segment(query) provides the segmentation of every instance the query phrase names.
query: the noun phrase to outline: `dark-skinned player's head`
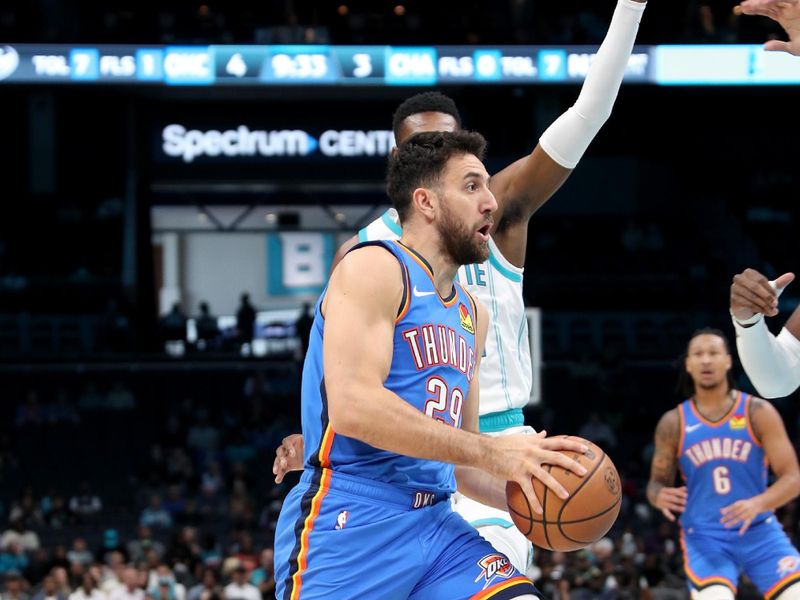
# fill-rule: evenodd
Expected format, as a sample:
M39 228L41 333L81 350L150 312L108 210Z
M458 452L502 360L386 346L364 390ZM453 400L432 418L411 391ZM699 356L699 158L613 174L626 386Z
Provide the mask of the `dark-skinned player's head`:
M423 132L432 131L455 131L461 129L461 119L460 114L453 100L440 92L423 92L410 97L400 104L394 113L392 126L396 142L399 145L412 135Z
M732 371L732 360L729 341L723 332L717 329L709 328L703 328L694 332L690 339L681 363L681 375L679 379L679 392L686 398L693 396L698 388L710 390L723 386L729 390L734 388L734 381Z

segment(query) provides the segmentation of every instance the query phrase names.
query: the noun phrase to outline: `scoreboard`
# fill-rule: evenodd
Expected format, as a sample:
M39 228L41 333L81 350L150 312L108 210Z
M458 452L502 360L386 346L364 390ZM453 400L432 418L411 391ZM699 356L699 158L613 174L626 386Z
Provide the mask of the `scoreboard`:
M348 86L411 86L511 84L519 85L580 83L585 77L598 48L588 46L508 46L494 47L452 46L425 47L297 45L128 46L121 45L87 46L0 44L0 84L40 84L44 83L221 86L341 85ZM800 84L800 59L781 53L767 53L758 45L681 45L677 46L640 46L633 49L624 78L631 83L669 85L731 85Z

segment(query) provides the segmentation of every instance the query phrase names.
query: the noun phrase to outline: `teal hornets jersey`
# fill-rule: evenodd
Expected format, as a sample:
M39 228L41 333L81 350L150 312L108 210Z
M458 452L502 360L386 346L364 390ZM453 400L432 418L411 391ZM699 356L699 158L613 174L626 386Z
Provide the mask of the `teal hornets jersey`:
M432 270L423 257L399 242L382 241L369 244L383 246L398 259L402 267L404 294L395 324L392 364L384 386L430 417L453 427L460 427L463 404L468 395L476 364L476 308L472 298L456 281L450 298L441 298L434 285ZM322 297L317 305L303 372L302 391L302 428L305 441L305 467L313 469L322 468L415 490L448 493L455 492L454 466L440 462L413 458L378 449L355 439L338 434L330 427L323 369L323 353L324 319L320 312Z
M737 501L763 493L767 486L768 463L762 445L753 432L749 417L750 396L737 391L735 404L726 416L716 422L707 421L698 411L690 398L679 405L681 436L678 448L680 469L687 485L688 496L687 507L681 518L682 528L726 530L720 522L722 516L720 509ZM772 512L765 512L753 520L754 525L770 516Z

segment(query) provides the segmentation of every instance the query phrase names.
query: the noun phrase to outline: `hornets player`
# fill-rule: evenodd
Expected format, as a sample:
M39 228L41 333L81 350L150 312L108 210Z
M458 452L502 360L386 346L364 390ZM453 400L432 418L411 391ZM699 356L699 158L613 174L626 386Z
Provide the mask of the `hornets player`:
M800 492L800 471L796 455L779 414L768 402L733 389L731 371L732 361L726 337L717 330L706 329L696 332L689 342L682 379L688 399L662 416L655 433L655 450L647 492L648 500L672 522L679 513L687 579L694 600L734 600L739 573L745 573L768 599L795 600L800 598L800 554L791 544L772 511L793 500ZM680 469L686 485L673 488L676 468ZM772 485L767 485L768 465L777 477Z
M465 132L420 134L405 142L390 161L387 190L405 228L401 239L358 246L340 262L318 304L303 373L302 407L305 465L301 480L284 501L275 536L275 566L278 599L355 598L398 599L535 598L539 593L511 564L450 508L449 496L455 489L455 464L462 468L458 484L484 501L503 506L505 480L517 481L532 498L531 476L539 478L563 498L567 493L541 464L559 464L581 476L586 470L556 449L586 452L582 444L530 435L484 436L477 433L478 374L488 325L487 313L454 278L459 265L485 261L496 202L488 186L489 177L480 160L485 142L479 134Z
M488 260L461 267L457 280L488 308L492 325L488 334L483 368L481 372L480 431L492 435L533 431L524 425L522 409L529 401L532 382L532 369L522 288L529 219L562 185L610 114L632 49L645 3L633 0L619 0L606 37L596 55L576 103L544 132L533 151L492 176L490 186L499 206L495 216L497 225L490 235ZM459 112L452 99L438 93L428 92L411 97L399 106L393 118L393 130L398 144L417 133L427 131L453 131L462 127ZM514 527L507 512L483 505L459 495L454 507L500 551L506 553L519 571L526 572L531 556L531 543ZM403 233L396 212L390 209L341 248L337 260L357 242L398 239ZM298 434L288 437L277 451L273 470L279 483L287 470L301 469L302 439Z

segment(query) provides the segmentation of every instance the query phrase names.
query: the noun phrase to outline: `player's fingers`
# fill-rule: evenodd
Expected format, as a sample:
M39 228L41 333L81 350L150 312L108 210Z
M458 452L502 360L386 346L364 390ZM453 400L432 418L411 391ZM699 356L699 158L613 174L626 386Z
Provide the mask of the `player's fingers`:
M783 41L777 40L772 40L764 43L764 51L781 51L791 53L791 48L789 43Z
M560 482L559 482L548 472L538 466L533 472L534 477L540 481L549 488L561 498L566 499L569 495L567 491Z
M777 299L777 294L770 284L766 277L759 273L748 269L745 273L734 277L734 285L744 289L750 292L765 301L770 302Z
M582 476L586 474L587 470L585 467L567 455L560 452L546 451L541 458L541 462L544 464L557 465L578 475Z
M670 521L673 522L677 519L675 517L670 510L666 508L662 508L661 510L662 514Z
M774 312L777 305L777 298L773 301L768 299L764 299L754 293L748 289L743 287L739 287L731 290L731 302L732 306L744 307L756 312L772 316L771 313Z
M569 439L565 437L557 437L555 438L547 438L546 440L542 440L541 446L550 450L562 450L573 451L584 455L589 449L585 443Z
M744 522L742 526L739 530L739 536L744 535L744 534L747 530L752 522L752 518L747 518Z
M542 507L529 478L526 476L516 481L518 482L533 512L540 514L544 513Z
M787 286L794 281L795 277L794 273L789 272L784 274L777 278L774 282L777 290L783 290Z

